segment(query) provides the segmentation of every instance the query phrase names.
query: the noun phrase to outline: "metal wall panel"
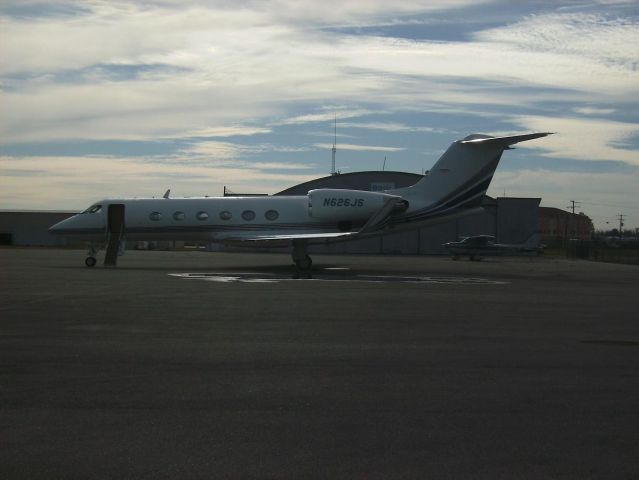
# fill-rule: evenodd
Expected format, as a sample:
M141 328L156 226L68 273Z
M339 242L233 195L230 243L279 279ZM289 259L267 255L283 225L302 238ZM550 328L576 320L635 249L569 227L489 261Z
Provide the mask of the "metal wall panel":
M497 241L503 243L523 243L534 233L539 231L539 208L540 198L497 198Z

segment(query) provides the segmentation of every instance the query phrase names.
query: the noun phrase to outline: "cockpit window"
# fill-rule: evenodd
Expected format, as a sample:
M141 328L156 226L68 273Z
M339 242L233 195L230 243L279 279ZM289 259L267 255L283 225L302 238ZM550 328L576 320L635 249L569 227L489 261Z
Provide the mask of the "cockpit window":
M102 205L98 204L94 205L93 205L85 210L86 211L80 212L83 214L90 213L92 214L100 212L102 208Z

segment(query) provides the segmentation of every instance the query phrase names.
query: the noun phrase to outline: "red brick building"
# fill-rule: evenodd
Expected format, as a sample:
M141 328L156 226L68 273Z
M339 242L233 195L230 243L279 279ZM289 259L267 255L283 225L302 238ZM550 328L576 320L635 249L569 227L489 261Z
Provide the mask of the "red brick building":
M540 231L543 243L550 243L554 241L564 241L570 239L591 240L594 229L593 224L590 218L582 213L576 214L556 208L548 207L539 207L539 213Z

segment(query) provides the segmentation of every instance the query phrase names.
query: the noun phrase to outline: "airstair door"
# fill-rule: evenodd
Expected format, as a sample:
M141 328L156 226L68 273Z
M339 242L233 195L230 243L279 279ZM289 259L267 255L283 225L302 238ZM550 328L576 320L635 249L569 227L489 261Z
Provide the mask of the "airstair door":
M106 253L104 261L104 266L115 266L117 262L117 257L120 245L120 241L123 239L125 224L125 204L111 204L108 208L108 228Z

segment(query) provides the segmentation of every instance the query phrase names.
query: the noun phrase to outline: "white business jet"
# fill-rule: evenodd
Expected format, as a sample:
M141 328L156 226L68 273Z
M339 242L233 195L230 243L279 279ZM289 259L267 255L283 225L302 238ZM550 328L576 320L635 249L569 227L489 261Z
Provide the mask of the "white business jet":
M550 133L533 133L522 135L497 137L475 134L453 143L424 177L411 187L377 192L342 189L315 189L302 196L220 197L170 198L167 192L163 198L126 198L100 200L84 211L54 225L49 229L50 233L84 240L91 246L84 264L93 268L100 247L106 245L105 265L116 265L117 254L123 254L125 241L186 240L252 246L288 246L292 248L292 257L299 270L308 272L312 263L306 248L311 244L342 241L410 229L481 211L480 203L489 185L504 150L517 143L546 136Z

